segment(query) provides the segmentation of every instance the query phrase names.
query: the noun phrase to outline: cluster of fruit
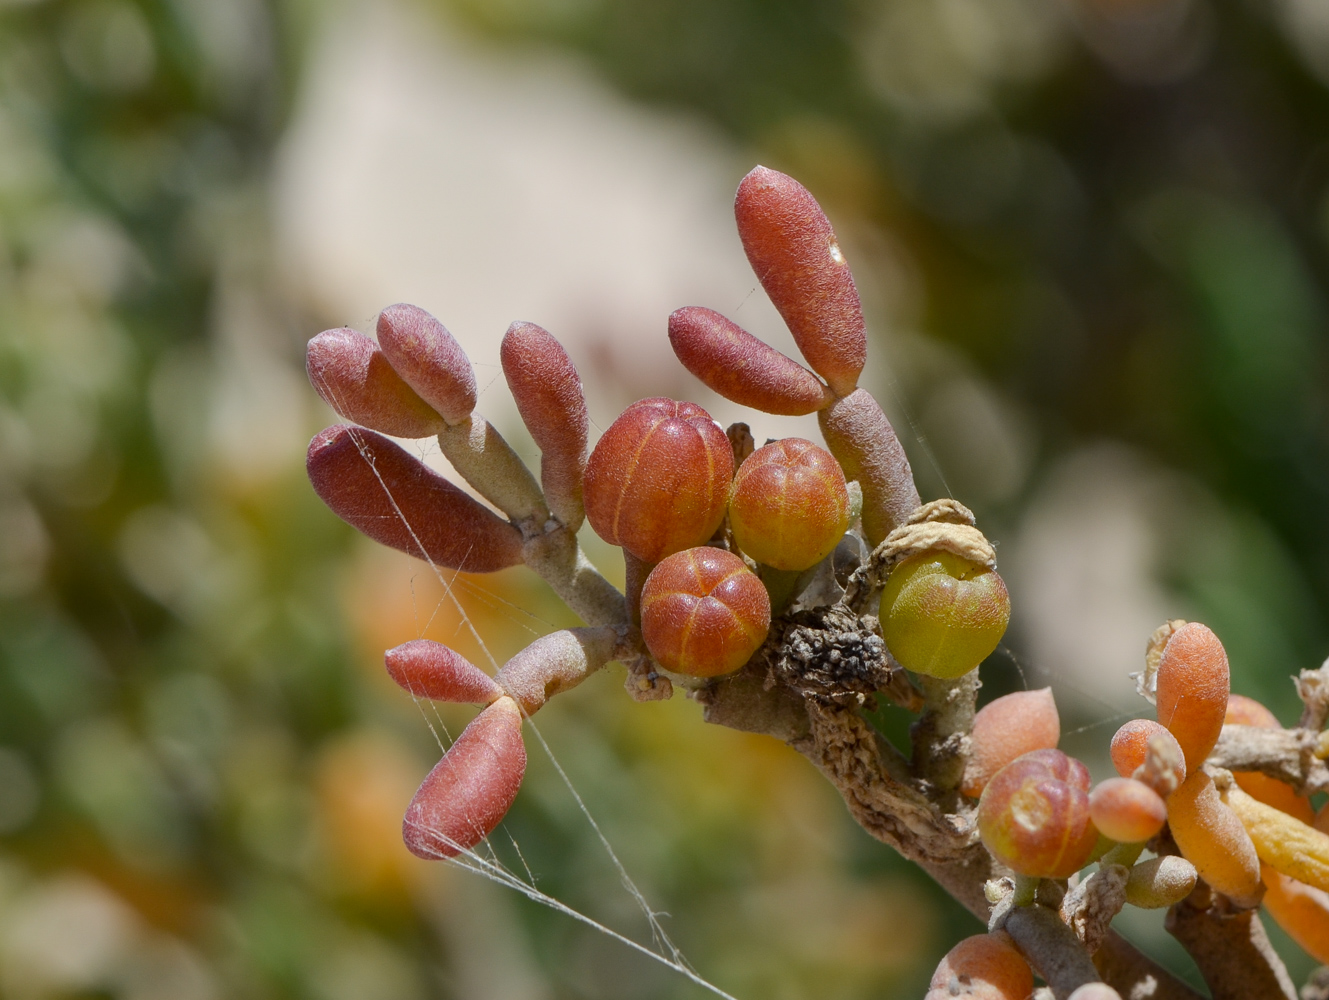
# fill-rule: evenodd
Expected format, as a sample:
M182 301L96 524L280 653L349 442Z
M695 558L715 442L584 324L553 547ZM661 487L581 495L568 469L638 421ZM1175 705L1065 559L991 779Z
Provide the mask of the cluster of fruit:
M1329 807L1316 817L1308 799L1283 782L1258 772L1219 773L1220 783L1204 768L1225 724L1281 728L1273 714L1256 700L1229 693L1229 663L1219 639L1204 624L1175 621L1162 626L1151 639L1140 690L1156 704L1158 721L1138 719L1121 726L1112 739L1109 753L1119 775L1091 787L1087 767L1058 750L1059 718L1050 691L1021 692L996 699L976 714L964 793L978 799L978 827L984 844L994 857L1024 879L1067 879L1094 862L1121 866L1125 902L1145 908L1170 907L1189 896L1200 877L1235 910L1263 905L1271 917L1315 959L1329 963L1329 833ZM1032 970L999 929L960 942L937 970L930 999L962 995L1021 1000L1032 990ZM1138 863L1147 843L1156 848L1157 857Z
M580 377L561 344L533 323L514 323L501 342L501 366L520 413L542 453L539 482L476 408L476 383L470 362L441 323L416 306L396 305L379 315L376 341L349 329L326 331L309 342L308 371L315 388L339 414L361 426L337 425L314 437L306 461L313 486L333 511L371 537L442 567L481 573L523 563L541 574L588 626L555 632L532 643L491 677L444 645L417 639L386 653L390 676L416 696L483 707L422 784L404 817L405 844L422 857L450 857L487 837L511 806L525 771L522 720L611 661L626 661L648 696L669 691L668 679L695 687L744 668L782 634L771 623L796 608L828 566L844 588L880 592L879 618L855 618L880 633L895 664L944 685L973 671L997 646L1009 621L1009 599L989 544L954 500L921 505L906 457L878 403L857 384L867 354L864 324L853 280L824 213L804 188L787 176L758 167L741 182L735 203L740 235L755 272L788 325L810 370L706 308L682 308L669 317L669 339L684 366L720 395L771 414L817 414L827 448L793 437L754 449L745 424L724 430L696 404L655 397L629 405L588 453L588 419ZM1260 705L1229 694L1228 664L1220 642L1207 627L1177 622L1155 635L1142 690L1157 703L1158 721L1137 720L1120 728L1110 748L1119 775L1092 788L1086 767L1056 749L1061 727L1050 691L1022 692L995 700L975 715L961 788L988 852L1016 877L1011 902L1030 903L1038 880L1067 880L1095 860L1118 873L1127 901L1146 907L1171 906L1191 892L1198 876L1240 908L1260 903L1319 959L1329 959L1329 836L1315 829L1308 801L1278 781L1253 773L1217 782L1203 767L1225 724L1278 725ZM1026 997L1032 988L1031 968L999 928L959 944L936 971L935 996ZM625 553L627 594L612 587L586 560L574 537L583 521ZM435 437L454 468L492 509L435 473L384 436ZM1097 983L1075 1000L1116 995ZM1157 855L1140 863L1147 842Z

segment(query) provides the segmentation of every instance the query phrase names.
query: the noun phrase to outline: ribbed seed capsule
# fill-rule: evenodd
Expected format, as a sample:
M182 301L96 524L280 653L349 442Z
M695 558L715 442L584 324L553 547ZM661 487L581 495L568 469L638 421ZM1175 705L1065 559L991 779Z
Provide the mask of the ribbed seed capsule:
M584 494L586 515L597 534L606 541L622 547L646 563L654 563L675 552L706 542L723 520L733 473L733 454L728 439L705 410L695 404L658 397L634 402L615 421L596 444L586 467Z
M883 638L893 655L905 668L934 677L952 679L971 671L996 649L1009 622L1010 604L1008 592L998 573L941 550L917 554L899 563L892 571L880 598L880 615Z
M845 477L830 453L801 438L787 438L759 448L742 463L734 479L729 509L731 527L739 547L756 561L783 570L802 570L815 565L832 552L849 526L849 499Z
M1064 878L1076 872L1086 864L1099 836L1089 817L1089 773L1083 764L1057 750L1041 750L1026 754L997 772L984 788L978 810L978 825L982 841L992 855L1018 873L1035 877Z
M710 547L696 547L665 558L648 575L641 592L641 626L643 639L652 656L668 670L704 677L716 676L741 668L764 641L770 625L770 600L763 584L734 553Z

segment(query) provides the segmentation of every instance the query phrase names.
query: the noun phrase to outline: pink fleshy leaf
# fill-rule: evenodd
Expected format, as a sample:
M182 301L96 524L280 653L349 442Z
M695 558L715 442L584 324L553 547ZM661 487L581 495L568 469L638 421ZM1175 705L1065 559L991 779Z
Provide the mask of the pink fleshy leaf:
M566 352L553 336L535 324L517 321L511 325L502 342L500 356L504 374L523 420L541 452L541 484L549 510L574 533L584 520L582 484L586 464L589 420L580 376Z
M860 301L853 279L828 219L810 193L793 178L759 165L741 181L736 197L735 210L740 237L754 272L784 319L811 368L825 378L837 395L843 396L853 392L866 359L866 336Z
M669 337L676 356L693 375L726 399L770 413L784 415L804 415L823 408L835 399L834 394L815 376L792 359L747 332L719 313L703 307L687 307L676 311L669 317Z
M515 799L524 774L527 759L521 735L522 715L513 699L504 696L476 716L423 781L407 809L403 821L403 839L408 850L426 860L452 857L477 845L500 823Z
M393 369L372 339L348 328L323 331L308 342L306 358L308 377L319 395L340 415L351 421L396 437L421 438L437 434L445 425L443 418L411 389Z
M408 642L385 652L385 662L388 674L397 684L415 696L446 702L488 705L504 692L491 677L458 653L442 643L421 639Z
M441 566L471 572L489 572L522 563L520 532L388 439L362 428L334 425L314 437L307 452L307 473L316 492L335 514L378 542Z
M475 408L477 395L474 371L465 353L452 335L436 318L417 306L402 303L388 307L379 316L376 329L381 349L397 373L451 425L465 420Z

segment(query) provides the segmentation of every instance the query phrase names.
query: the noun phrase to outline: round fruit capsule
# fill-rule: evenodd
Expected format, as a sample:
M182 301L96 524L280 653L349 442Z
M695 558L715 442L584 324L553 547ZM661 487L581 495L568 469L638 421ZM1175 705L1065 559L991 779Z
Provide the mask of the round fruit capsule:
M1086 766L1058 750L1041 750L1026 754L1001 769L986 785L979 803L978 824L981 838L991 855L1018 873L1035 877L1066 878L1086 865L1099 836L1090 818L1088 790L1090 778Z
M961 941L944 956L933 975L925 1000L950 1000L957 997L967 997L973 1000L1026 1000L1032 992L1034 984L1031 968L1004 931L975 935Z
M605 432L588 459L583 490L586 515L598 536L651 564L671 554L709 540L723 519L733 472L733 454L727 436L700 406L661 397L642 400L629 406Z
M880 613L884 641L897 661L911 671L945 679L957 678L973 669L995 650L1008 625L1011 600L999 574L947 552L931 551L908 558L893 569L881 596Z
M717 676L740 668L765 641L770 622L770 604L766 589L758 577L733 553L710 547L695 547L662 559L646 579L641 594L641 626L643 639L652 656L666 669L699 677Z
M961 789L964 794L972 798L979 797L987 783L998 770L1024 754L1035 750L1055 748L1060 738L1059 715L1050 687L1038 690L1016 692L995 699L975 714L971 736L971 750Z
M1103 781L1092 790L1089 797L1090 816L1095 826L1105 836L1121 843L1136 843L1146 841L1160 831L1167 818L1167 810L1163 799L1152 789L1143 783L1130 778L1115 777Z
M767 445L755 451L741 465L734 480L729 509L731 526L739 547L758 562L783 570L801 570L817 564L833 550L849 526L849 498L844 474L832 454L802 438L787 438Z

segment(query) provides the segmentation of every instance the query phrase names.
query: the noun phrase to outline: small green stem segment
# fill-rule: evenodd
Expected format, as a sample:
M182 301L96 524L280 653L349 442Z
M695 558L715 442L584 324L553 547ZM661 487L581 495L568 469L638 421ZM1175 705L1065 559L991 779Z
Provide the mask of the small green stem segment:
M1101 856L1100 864L1103 868L1115 864L1130 869L1138 859L1145 846L1145 842L1135 843L1117 843Z
M978 690L981 683L976 669L958 678L942 679L920 674L915 677L924 697L924 712L911 728L914 774L934 787L943 800L959 788L968 759Z
M766 588L770 599L772 617L778 616L790 605L797 594L797 585L803 571L793 570L779 570L765 564L759 564L759 576Z
M1015 878L1015 884L1012 897L1012 906L1027 906L1033 904L1042 879L1038 877L1021 875L1017 874Z

